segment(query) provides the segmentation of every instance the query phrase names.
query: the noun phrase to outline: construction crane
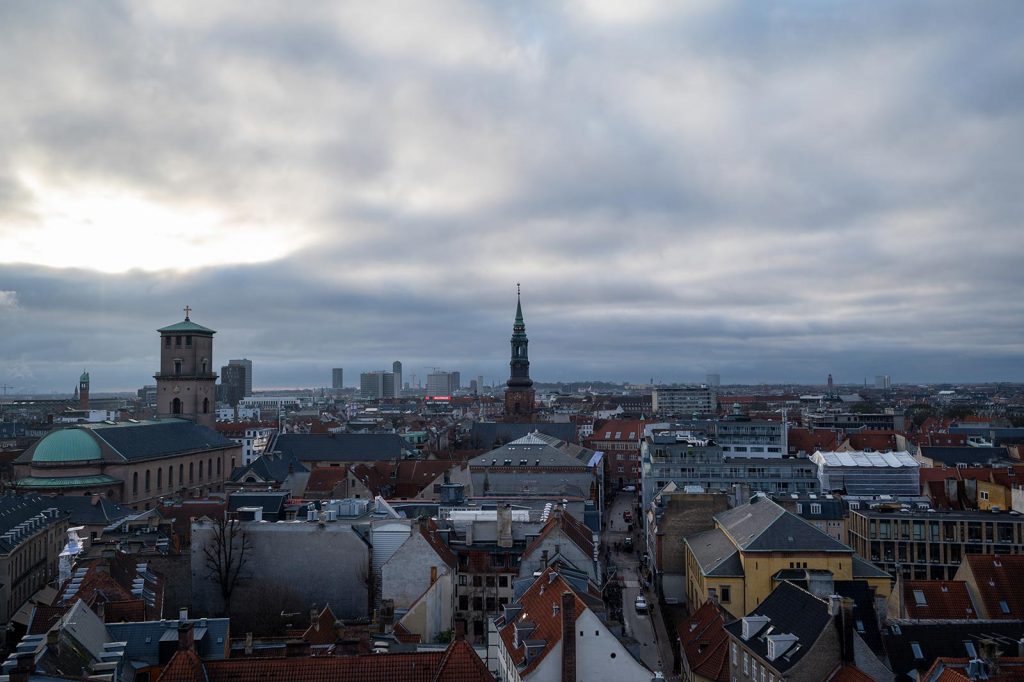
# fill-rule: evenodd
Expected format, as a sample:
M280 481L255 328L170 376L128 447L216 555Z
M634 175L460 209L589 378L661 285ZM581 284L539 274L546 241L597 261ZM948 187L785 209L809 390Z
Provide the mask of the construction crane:
M8 389L12 389L16 387L9 385L5 384L1 384L0 387L3 391L3 395L7 397Z

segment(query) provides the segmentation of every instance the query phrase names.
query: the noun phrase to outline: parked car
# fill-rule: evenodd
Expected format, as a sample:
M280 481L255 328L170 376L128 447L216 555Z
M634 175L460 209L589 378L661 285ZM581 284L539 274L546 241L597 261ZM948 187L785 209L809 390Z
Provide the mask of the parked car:
M635 602L635 608L637 612L641 614L646 613L648 608L646 600L643 595L637 595Z
M635 485L627 485L622 488L623 493L624 492L630 492L628 493L636 492L637 489Z
M633 516L632 517L632 512L629 510L627 510L623 512L623 520L628 523L632 522Z
M629 553L633 552L633 542L632 537L627 536L623 542L623 550Z

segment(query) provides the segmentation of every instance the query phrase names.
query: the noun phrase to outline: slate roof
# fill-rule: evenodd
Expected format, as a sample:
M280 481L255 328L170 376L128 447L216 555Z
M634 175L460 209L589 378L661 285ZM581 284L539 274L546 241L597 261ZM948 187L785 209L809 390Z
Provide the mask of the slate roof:
M522 557L528 557L540 546L547 537L556 531L560 531L588 557L594 557L594 547L592 533L588 527L568 513L557 509L548 520L537 537L532 540L522 553ZM576 567L583 569L588 567Z
M826 627L831 626L832 620L825 602L806 591L788 582L781 582L764 601L747 615L768 616L769 621L758 634L745 641L742 637L742 620L737 620L725 626L727 631L769 664L784 674L801 660L811 649ZM773 627L771 635L793 634L799 640L781 656L769 661L768 652L768 642L765 636L769 627Z
M921 455L945 466L954 467L959 463L974 464L989 464L993 462L1011 461L1011 457L1006 447L958 447L920 446Z
M380 460L398 460L406 454L406 443L398 434L340 433L338 434L278 434L268 449L299 460L309 462L349 462L353 463Z
M202 662L194 652L177 652L159 678L159 682L326 682L336 680L358 680L362 682L493 682L493 678L471 647L463 640L454 640L445 651L437 651L347 656L327 656L280 658L239 658Z
M293 454L263 454L246 466L238 467L231 472L230 480L237 483L244 482L245 478L251 473L263 482L273 482L282 483L287 480L289 476L295 473L305 473L310 470Z
M160 641L173 641L176 650L178 638L178 620L157 620L140 622L107 623L107 629L111 636L111 641L126 641L125 657L133 661L143 662L149 665L157 665L165 661L160 661ZM224 659L228 648L230 618L204 618L191 620L197 652L203 659L212 660Z
M902 595L905 617L912 619L930 619L973 620L978 618L965 581L959 580L903 580Z
M714 515L717 524L730 538L739 549L746 552L767 551L782 551L833 552L852 553L852 549L767 498L755 497L752 502Z
M507 444L478 456L470 461L470 467L524 467L528 468L543 467L567 467L578 468L587 466L572 456L553 446L547 441L532 434L528 434Z
M1024 620L1008 621L978 620L979 621L933 622L901 621L889 624L883 631L885 648L896 682L907 682L918 679L919 674L927 671L934 661L941 656L969 656L964 642L971 642L979 652L982 640L994 640L1003 651L1016 651L1017 642L1024 634ZM912 644L916 644L922 655L920 659L916 657Z
M739 553L733 543L726 534L716 527L710 530L687 536L684 540L705 575L723 577L742 577L744 573Z
M963 558L974 577L974 586L989 618L1000 619L1024 619L1024 589L1021 585L1021 581L1024 576L1024 555L968 555ZM1001 607L1004 602L1007 607L1008 613Z
M577 442L576 426L570 422L549 423L545 422L527 423L474 422L470 434L470 443L473 447L482 448L493 448L516 440L534 431L540 432L568 442Z
M677 627L681 649L690 671L703 678L717 682L727 682L730 678L730 668L728 662L729 637L724 625L731 618L716 602L707 602Z
M135 461L160 458L192 452L237 447L236 443L225 438L212 429L181 419L163 419L135 423L99 424L80 425L72 428L83 431L97 440L105 450L104 456L115 461ZM44 438L25 451L17 461L21 463L31 462L36 446L43 442Z
M58 512L52 512L48 515L43 513L48 509L56 508L49 498L33 494L24 494L8 493L0 496L0 536L21 526L25 527L33 523L33 519L42 515L46 518L39 519L47 526L55 522L65 514ZM8 553L20 544L20 540L0 538L0 554ZM32 533L27 533L23 539L27 539Z
M854 578L859 578L863 579L870 578L891 578L890 574L858 556L854 555L852 563L852 573Z
M263 511L264 518L269 521L282 519L285 505L291 494L287 492L272 492L235 492L229 495L227 511L236 512L241 507L260 507Z
M56 507L69 515L71 525L109 525L134 513L133 511L118 504L107 498L99 496L69 495L59 495L47 498L52 506Z

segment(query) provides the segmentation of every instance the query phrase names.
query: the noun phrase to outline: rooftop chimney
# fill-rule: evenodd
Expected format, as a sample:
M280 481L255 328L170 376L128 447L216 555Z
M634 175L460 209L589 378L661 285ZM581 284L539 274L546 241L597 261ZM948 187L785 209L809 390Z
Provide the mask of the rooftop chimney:
M497 510L497 519L498 530L497 546L504 548L511 548L513 545L512 522L511 506L507 503L503 506L499 506Z
M575 596L570 590L562 593L561 599L562 627L562 653L561 682L576 682L576 646L575 623L576 619L575 606Z
M178 649L181 651L190 651L194 650L194 636L193 625L191 622L183 621L178 624Z
M838 595L832 595L829 600L829 611L833 616L840 642L840 650L841 660L845 663L854 663L854 630L855 624L853 612L854 603L852 599L839 597Z

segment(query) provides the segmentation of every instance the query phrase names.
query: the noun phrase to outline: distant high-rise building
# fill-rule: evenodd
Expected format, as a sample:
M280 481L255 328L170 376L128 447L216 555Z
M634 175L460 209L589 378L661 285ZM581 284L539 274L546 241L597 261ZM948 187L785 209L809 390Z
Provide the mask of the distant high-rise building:
M459 372L434 372L428 374L426 391L428 396L452 396L459 387Z
M343 382L343 368L332 368L332 389L341 389L344 387Z
M393 397L399 397L403 386L402 379L402 363L399 361L394 361L392 367L394 391Z
M395 377L394 373L383 370L360 373L360 391L361 397L369 399L380 399L391 398L395 396Z
M247 373L247 366L240 364L229 364L221 367L221 390L219 396L220 400L234 407L244 398L249 394L246 393Z
M834 397L834 380L830 372L827 379L827 397Z
M891 388L891 375L876 375L875 380L875 388L885 390Z
M237 365L244 366L246 370L245 377L246 377L244 391L246 397L252 396L253 387L252 374L252 362L247 359L233 359L229 361L229 365Z
M717 401L714 389L706 385L700 386L660 386L653 389L652 394L652 410L657 414L663 416L686 416L711 414L717 411Z
M479 388L478 383L476 379L470 380L469 389L471 393L475 395L479 393Z
M707 385L712 387L716 387L720 386L720 374L716 373L707 374L706 381Z
M484 379L482 375L478 375L476 380L477 382L477 388L478 392L482 393L484 388Z

